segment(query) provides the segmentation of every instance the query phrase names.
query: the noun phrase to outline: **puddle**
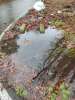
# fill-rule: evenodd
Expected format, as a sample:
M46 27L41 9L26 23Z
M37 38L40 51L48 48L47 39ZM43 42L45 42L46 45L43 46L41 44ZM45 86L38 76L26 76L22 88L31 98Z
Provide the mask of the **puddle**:
M19 0L6 0L8 1L4 0L1 0L0 5L0 32L1 32L11 23L19 16L23 15L23 14L27 13L28 10L32 7L36 0L21 0L23 1ZM7 2L4 2L5 1Z
M5 70L4 74L3 73L3 77L5 74L7 77L8 83L9 84L15 87L16 86L21 85L27 88L27 89L31 95L29 97L28 95L28 100L30 100L31 97L35 97L35 94L38 98L37 93L35 93L34 88L32 85L30 86L31 83L34 76L35 77L37 75L37 71L38 72L43 68L44 62L48 56L48 54L51 52L49 51L55 47L55 43L59 40L59 37L60 39L62 35L62 31L55 29L54 29L51 27L50 27L45 30L45 33L41 33L38 31L33 31L27 32L23 34L19 35L14 39L6 41L2 43L2 41L0 45L2 45L0 49L0 51L7 54L8 55L7 60L7 62L4 61L3 65L6 66L8 68L8 65L5 64L9 64L9 69ZM12 90L11 88L9 95L13 94L12 97L13 98L14 98L14 94L11 92ZM32 95L30 92L34 91ZM7 75L5 73L6 73L6 70L7 72L8 70ZM40 96L39 98L41 98ZM15 100L17 100L16 98ZM33 100L32 98L31 100Z
M39 66L40 64L42 68L44 66L42 66L44 61L48 54L49 50L53 48L54 46L55 41L56 43L56 37L59 33L60 32L55 29L52 29L48 28L45 33L41 34L39 32L33 31L25 33L26 34L19 35L17 39L16 38L17 45L20 47L16 50L18 51L13 54L11 54L11 56L14 62L22 65L26 65L33 68L37 69Z
M4 44L6 44L2 49L2 51L7 53L9 54L9 58L11 59L14 64L15 62L16 70L16 74L14 75L13 76L15 80L20 80L21 82L21 79L23 83L25 78L25 81L30 80L35 76L37 71L40 71L43 67L44 62L47 57L49 52L50 52L50 49L53 49L58 39L56 39L62 36L59 34L63 33L59 30L53 29L49 27L45 32L46 33L41 33L37 31L33 31L27 32L24 34L19 35L15 40L7 41L8 42Z

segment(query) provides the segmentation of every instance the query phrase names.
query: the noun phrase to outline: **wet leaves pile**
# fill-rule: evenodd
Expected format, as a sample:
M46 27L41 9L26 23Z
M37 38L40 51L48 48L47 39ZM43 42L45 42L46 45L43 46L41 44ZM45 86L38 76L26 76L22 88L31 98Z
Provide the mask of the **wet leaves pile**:
M1 53L0 58L0 79L1 83L4 79L8 79L9 75L12 74L13 75L15 73L16 69L15 68L15 64L13 63L12 62L7 56L4 55L6 54Z

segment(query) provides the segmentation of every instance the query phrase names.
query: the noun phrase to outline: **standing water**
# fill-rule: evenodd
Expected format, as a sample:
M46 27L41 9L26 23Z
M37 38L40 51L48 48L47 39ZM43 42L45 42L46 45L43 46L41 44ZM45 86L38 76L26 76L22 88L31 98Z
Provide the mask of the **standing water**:
M48 53L50 50L51 49L54 47L54 43L56 42L56 38L60 31L55 30L57 29L48 28L43 34L37 31L31 31L21 35L20 34L16 40L18 48L16 52L12 54L11 55L11 56L15 63L17 63L22 66L26 64L28 66L32 68L39 69L39 67L43 67L43 63L44 61L48 55Z
M32 7L35 2L35 0L2 0L2 2L0 2L0 33L12 22L19 16L26 13L28 10L29 9ZM7 2L4 2L5 1Z
M46 29L45 33L41 33L37 31L33 31L27 32L24 34L19 35L16 39L10 40L5 43L5 47L2 48L2 52L4 52L8 54L10 59L11 59L11 60L15 65L16 70L14 74L12 76L9 72L9 76L8 76L10 83L16 82L17 83L21 82L21 84L23 84L27 85L30 80L37 74L36 71L38 71L43 68L43 64L45 60L48 55L48 53L50 50L50 49L54 48L54 46L57 40L57 37L59 37L61 33L61 31L54 29L53 29L49 27L50 28ZM16 19L16 17L26 13L28 9L30 9L33 4L34 4L35 0L16 0L8 2L7 2L3 4L0 5L0 32L2 32L5 27L9 24Z
M9 56L9 58L13 61L11 62L15 63L16 69L16 74L13 75L13 79L15 79L15 82L17 80L25 83L26 82L29 80L31 80L37 73L34 72L40 71L43 67L44 62L46 58L47 58L49 53L51 49L53 49L58 37L60 37L61 31L54 29L49 27L49 28L45 30L45 33L41 33L37 31L33 31L27 32L24 34L19 35L15 40L7 41L7 46L6 44L5 49L3 46L2 52L6 52Z

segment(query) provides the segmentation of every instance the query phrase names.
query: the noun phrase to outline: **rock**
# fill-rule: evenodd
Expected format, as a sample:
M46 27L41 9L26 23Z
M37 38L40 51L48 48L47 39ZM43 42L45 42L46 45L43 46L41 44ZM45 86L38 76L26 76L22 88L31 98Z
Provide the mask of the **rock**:
M37 1L34 5L33 7L35 10L40 11L46 8L45 7L45 6L43 2L41 1Z
M55 14L52 13L51 15L53 16Z
M57 13L60 14L63 12L59 10L58 9Z
M61 30L61 34L57 34L56 38L58 39L62 39L64 36L64 34Z

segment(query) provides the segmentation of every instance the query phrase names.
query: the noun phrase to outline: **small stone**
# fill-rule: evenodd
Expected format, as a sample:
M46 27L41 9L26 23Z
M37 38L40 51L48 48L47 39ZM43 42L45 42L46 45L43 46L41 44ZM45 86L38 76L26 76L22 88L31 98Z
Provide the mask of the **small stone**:
M46 8L45 7L45 6L43 2L41 1L37 1L34 5L33 7L35 10L40 11Z
M55 14L50 14L53 15Z
M58 9L57 13L60 14L63 12L59 10Z

